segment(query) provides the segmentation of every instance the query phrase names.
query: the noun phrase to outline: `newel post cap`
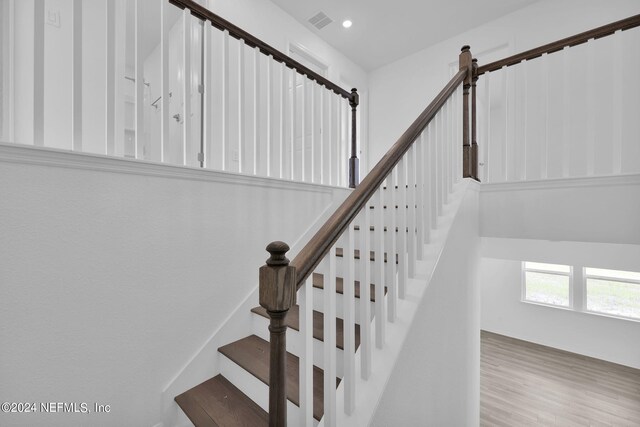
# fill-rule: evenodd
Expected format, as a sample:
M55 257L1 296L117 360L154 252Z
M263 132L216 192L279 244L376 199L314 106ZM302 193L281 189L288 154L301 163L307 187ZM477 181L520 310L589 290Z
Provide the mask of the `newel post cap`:
M351 91L351 96L349 100L350 106L353 108L357 107L359 104L359 95L357 91L357 88L352 88Z
M270 312L279 312L288 311L296 302L296 296L297 292L296 283L296 272L295 267L289 266L289 261L285 256L286 252L291 248L285 243L280 241L276 241L269 244L266 249L271 255L267 260L265 265L260 268L259 273L259 299L260 305Z

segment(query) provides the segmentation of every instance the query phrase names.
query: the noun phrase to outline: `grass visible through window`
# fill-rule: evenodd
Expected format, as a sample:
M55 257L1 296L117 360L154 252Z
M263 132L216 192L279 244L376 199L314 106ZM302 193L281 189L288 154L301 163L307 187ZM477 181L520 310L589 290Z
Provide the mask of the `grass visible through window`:
M569 278L568 276L528 271L525 274L525 282L526 286L525 297L526 300L541 303L568 307L570 305L569 290Z
M603 313L621 316L640 319L640 284L632 283L628 283L589 278L587 281L587 310Z

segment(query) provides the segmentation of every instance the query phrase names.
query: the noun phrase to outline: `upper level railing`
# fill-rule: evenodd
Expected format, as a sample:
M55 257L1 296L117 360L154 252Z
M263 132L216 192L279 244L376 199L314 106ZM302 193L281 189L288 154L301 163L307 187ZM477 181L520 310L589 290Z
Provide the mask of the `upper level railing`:
M357 156L357 135L356 110L359 103L359 96L355 88L348 92L329 80L259 39L212 12L208 9L191 0L169 0L169 2L186 11L195 17L209 23L214 27L237 39L246 46L254 49L293 70L299 74L314 82L348 101L351 108L351 138L349 164L348 162L349 187L355 188L359 180L359 160ZM302 175L304 179L304 153L305 149L303 140L302 155ZM304 109L306 105L302 104L302 125L304 128ZM295 98L295 84L292 88L294 100ZM311 167L315 166L312 158ZM257 66L254 72L258 74ZM255 104L260 103L257 98ZM291 125L295 127L295 122ZM305 130L303 129L303 139ZM305 99L303 95L303 104Z
M144 2L132 0L106 1L88 5L83 2L65 2L56 15L45 16L45 5L37 1L31 14L24 13L22 3L15 2L16 13L2 17L4 40L2 52L3 70L11 70L12 82L0 84L11 89L11 103L3 90L1 115L11 107L12 123L0 122L1 141L158 162L306 182L355 187L359 180L356 111L360 98L356 90L347 91L323 75L278 50L191 0L167 0ZM22 48L33 46L33 55L5 55L7 40ZM22 16L34 16L33 22L13 22Z
M477 82L477 137L483 140L479 156L481 180L492 183L640 173L640 144L638 140L640 124L637 119L637 101L640 97L640 80L636 77L640 64L640 14L479 66L474 77Z

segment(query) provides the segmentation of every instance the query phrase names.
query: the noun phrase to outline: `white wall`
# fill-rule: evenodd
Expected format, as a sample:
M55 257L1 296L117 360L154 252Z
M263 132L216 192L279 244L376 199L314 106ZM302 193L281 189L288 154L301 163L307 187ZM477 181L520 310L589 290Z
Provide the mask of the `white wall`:
M478 192L468 190L452 227L446 244L424 296L371 425L376 426L474 426L479 425L480 290L477 285L478 237Z
M482 328L494 332L581 354L635 367L640 367L640 322L616 319L609 317L548 307L521 302L521 261L545 262L577 266L634 271L640 271L640 175L601 178L579 178L519 183L487 184L482 185L480 201L480 234L483 240L480 279L482 291Z
M544 239L554 241L572 241L629 244L640 244L640 175L593 178L577 178L528 182L524 183L487 184L482 185L480 231L481 236L492 237L535 239Z
M479 274L482 291L482 329L508 336L640 369L640 322L522 302L521 289L521 260L635 271L640 271L640 245L624 245L576 242L552 242L544 240L535 240L483 238L482 251Z
M0 281L0 341L5 343L0 354L0 393L6 401L65 402L93 402L112 405L110 414L82 416L71 414L0 414L1 425L155 425L163 415L163 391L257 285L257 270L268 256L264 248L271 240L284 240L292 245L333 202L347 196L348 190L237 176L207 171L7 145L0 145L0 202L1 210Z
M596 0L541 0L527 7L440 43L417 53L376 70L370 74L370 97L369 129L372 160L377 161L427 105L448 80L451 66L457 64L461 45L469 44L481 64L531 48L639 13L636 0L616 0L604 2ZM598 138L597 145L610 144L610 140ZM482 77L478 85L482 88Z

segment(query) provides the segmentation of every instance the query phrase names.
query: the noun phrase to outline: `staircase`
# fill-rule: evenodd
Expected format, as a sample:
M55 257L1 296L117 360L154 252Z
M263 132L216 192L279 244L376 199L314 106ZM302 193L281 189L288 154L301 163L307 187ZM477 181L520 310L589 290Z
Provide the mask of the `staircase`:
M355 189L290 262L285 255L290 248L285 242L276 241L267 246L270 257L260 269L259 307L252 308L253 334L218 348L221 373L175 397L175 401L196 426L302 425L306 426L369 425L380 401L441 256L470 181L461 178L479 179L476 111L477 81L480 76L597 38L640 25L639 15L479 67L468 46L464 46L459 56L459 70ZM352 107L352 153L356 152L355 121L358 96L341 91ZM356 187L357 161L353 155L350 162L351 187ZM458 265L449 261L448 272L453 276ZM456 301L466 298L467 287ZM216 19L203 11L202 18ZM170 0L186 7L184 0Z
M258 306L251 310L254 334L218 348L219 356L222 360L221 373L177 396L175 400L195 426L256 426L268 424L268 414L262 407L268 407L268 397L270 349L268 338L269 317L265 308ZM326 275L316 271L312 277L314 307L313 316L314 359L318 365L313 367L313 416L317 423L323 418L324 376L321 344L324 340L324 318L322 303L324 296L324 282ZM296 425L299 418L299 359L296 354L301 347L299 305L293 305L284 320L289 329L288 336L286 362L289 425ZM358 309L360 305L360 281L355 280L354 287L356 321L355 328L355 347L357 352L360 346L360 325L362 321ZM339 316L336 320L336 361L342 361L344 348L344 321ZM336 276L336 296L338 315L343 311L344 277ZM384 252L385 277L397 275L398 253L395 254L395 265L389 265L389 254ZM373 265L376 259L376 251L370 251L368 259L361 259L361 249L354 249L353 254L354 263L367 262ZM372 238L375 234L375 226L365 227L355 224L352 229L357 233L369 232ZM369 292L372 314L376 298L376 283L371 283ZM343 264L345 253L343 247L336 247L335 253L337 264ZM344 367L338 362L337 370L336 387L340 384ZM399 234L399 228L384 224L385 240L389 240L387 233L392 229ZM344 271L344 265L338 265L338 271ZM374 313L369 320L370 325L376 317ZM384 294L387 299L388 290L385 285ZM385 189L386 193L398 190L394 189ZM409 235L409 230L405 226L404 233ZM405 212L409 210L409 206L404 205ZM376 206L369 206L373 211Z

